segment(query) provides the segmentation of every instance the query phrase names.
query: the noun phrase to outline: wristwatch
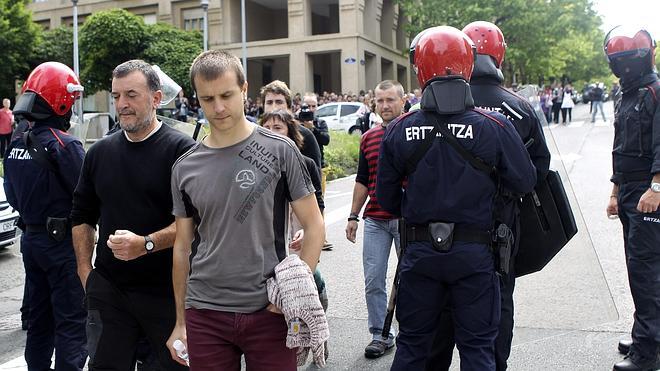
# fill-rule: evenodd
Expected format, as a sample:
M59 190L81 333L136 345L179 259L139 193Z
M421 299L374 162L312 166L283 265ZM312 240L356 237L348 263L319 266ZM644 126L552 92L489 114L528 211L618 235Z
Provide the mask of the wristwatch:
M144 237L145 241L145 245L144 246L147 253L149 253L153 252L155 245L152 239L149 235L148 235Z
M660 193L660 183L653 182L651 185L650 189L654 192L656 193Z

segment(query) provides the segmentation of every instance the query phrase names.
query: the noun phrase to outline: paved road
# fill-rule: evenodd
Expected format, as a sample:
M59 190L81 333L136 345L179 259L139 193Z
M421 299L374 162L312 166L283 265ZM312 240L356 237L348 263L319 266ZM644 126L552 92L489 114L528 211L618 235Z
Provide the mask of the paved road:
M553 137L558 150L553 152L554 158L562 158L566 171L563 175L570 183L576 197L572 202L582 210L577 216L580 232L543 272L518 279L515 298L517 306L515 335L510 364L510 370L608 370L620 357L616 352L616 341L627 334L631 326L633 308L627 285L619 222L606 219L604 211L611 187L608 180L611 169L610 151L613 134L612 122L589 123L588 106L578 105L574 110L575 121L568 125L551 125L546 131L547 138ZM365 360L362 351L370 339L367 330L361 257L362 227L361 223L356 245L349 242L344 237L346 218L349 212L354 178L350 177L329 183L326 196L326 215L328 238L335 246L332 251L323 252L320 267L328 283L330 303L328 314L331 331L329 370L387 370L392 361L393 352L377 360ZM24 370L21 358L24 342L24 333L20 331L17 311L20 304L23 276L18 249L13 247L0 255L0 370ZM387 282L392 281L396 260L391 256ZM608 118L612 118L612 103L605 104ZM553 160L553 167L561 169L562 165ZM458 355L456 361L452 369L458 369ZM316 369L311 365L302 369Z

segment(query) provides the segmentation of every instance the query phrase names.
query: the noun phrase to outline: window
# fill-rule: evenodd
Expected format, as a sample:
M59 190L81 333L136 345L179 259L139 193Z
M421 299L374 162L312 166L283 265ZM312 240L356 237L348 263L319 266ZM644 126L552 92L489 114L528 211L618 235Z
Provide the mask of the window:
M316 112L316 116L319 117L335 116L337 112L337 105L329 105L331 106L327 106L319 108Z
M146 14L142 15L144 20L144 23L148 25L152 25L157 23L157 15L154 13L150 13L152 14Z
M189 9L182 9L182 18L183 22L182 28L187 31L192 30L203 30L203 10L200 8L193 8Z
M340 116L346 116L354 113L357 112L360 107L357 105L347 105L345 104L341 106L341 112Z

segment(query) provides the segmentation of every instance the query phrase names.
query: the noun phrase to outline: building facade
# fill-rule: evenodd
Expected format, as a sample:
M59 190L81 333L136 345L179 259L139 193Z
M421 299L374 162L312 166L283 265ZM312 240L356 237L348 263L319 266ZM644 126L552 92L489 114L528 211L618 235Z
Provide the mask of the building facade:
M286 81L294 92L316 92L357 93L361 90L373 89L378 82L384 79L399 80L408 91L417 85L412 78L407 52L409 41L405 32L407 19L394 0L245 0L246 14L246 44L247 72L250 96L256 96L261 86L275 79ZM114 8L122 8L143 17L146 23L165 22L184 29L202 29L204 14L199 0L78 0L79 23L84 22L85 17L97 11ZM228 50L239 57L243 57L241 0L210 0L208 8L208 28L209 48ZM35 21L47 29L72 24L72 3L67 0L35 0L30 6Z

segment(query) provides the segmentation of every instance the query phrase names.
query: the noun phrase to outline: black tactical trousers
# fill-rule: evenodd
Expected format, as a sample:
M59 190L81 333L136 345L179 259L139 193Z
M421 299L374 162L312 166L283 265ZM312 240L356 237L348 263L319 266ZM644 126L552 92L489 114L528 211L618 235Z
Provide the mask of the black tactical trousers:
M514 310L513 295L515 284L515 275L513 272L505 277L500 277L501 309L501 317L498 331L498 335L495 341L495 362L497 371L503 371L507 369L507 361L510 354L513 334L514 320ZM433 344L426 363L426 371L445 371L449 370L451 364L455 342L452 314L446 305L445 309L440 316L438 327Z
M635 308L634 321L632 331L633 344L631 350L641 355L647 359L654 359L659 351L660 342L660 212L646 213L641 213L636 209L640 198L648 189L650 184L646 181L641 182L631 182L620 185L618 196L618 207L619 217L623 226L624 244L630 288Z

